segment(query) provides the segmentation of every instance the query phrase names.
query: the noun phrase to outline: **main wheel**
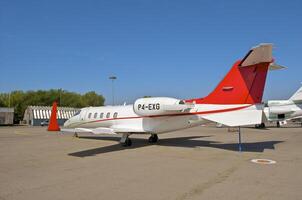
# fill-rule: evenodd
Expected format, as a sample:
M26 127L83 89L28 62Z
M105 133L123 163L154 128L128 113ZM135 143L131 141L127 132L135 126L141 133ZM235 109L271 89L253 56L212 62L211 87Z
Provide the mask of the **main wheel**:
M123 146L128 147L126 146L131 146L132 144L132 142L130 138L127 138L123 144Z
M154 134L153 137L153 141L155 144L158 140L158 138L157 134Z
M148 138L149 143L156 143L158 141L158 137L157 134L152 134L149 138L149 140Z
M265 123L261 123L260 126L261 129L264 129L265 127Z

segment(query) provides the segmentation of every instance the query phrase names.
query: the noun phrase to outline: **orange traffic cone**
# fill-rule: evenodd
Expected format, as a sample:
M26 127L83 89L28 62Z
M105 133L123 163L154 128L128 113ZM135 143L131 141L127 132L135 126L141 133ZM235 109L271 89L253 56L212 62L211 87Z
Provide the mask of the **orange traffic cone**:
M50 120L49 119L48 131L60 131L60 128L57 121L57 102L55 102L57 101L53 102L52 110Z

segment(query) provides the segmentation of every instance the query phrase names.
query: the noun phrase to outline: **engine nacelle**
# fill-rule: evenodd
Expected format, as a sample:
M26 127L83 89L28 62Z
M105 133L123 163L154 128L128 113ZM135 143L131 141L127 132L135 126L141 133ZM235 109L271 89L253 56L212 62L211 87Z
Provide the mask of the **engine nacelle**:
M293 111L292 110L288 108L276 107L270 107L269 110L270 113L273 114L289 114L295 112Z
M153 97L149 98L141 98L136 100L133 106L134 106L134 111L137 115L144 116L161 115L166 114L170 114L184 111L184 110L189 108L187 104L186 105L184 101L178 99L166 97Z

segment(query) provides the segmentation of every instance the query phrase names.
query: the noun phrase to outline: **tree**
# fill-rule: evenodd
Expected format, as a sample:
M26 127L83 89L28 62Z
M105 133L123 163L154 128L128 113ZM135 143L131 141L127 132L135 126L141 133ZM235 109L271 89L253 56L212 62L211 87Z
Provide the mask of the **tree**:
M105 101L104 97L95 93L94 91L92 91L85 93L82 97L82 101L85 107L86 106L99 106L104 105L104 101Z
M54 101L61 102L59 106L79 108L89 106L100 106L104 105L105 100L103 96L98 94L94 91L88 92L83 95L73 92L63 90L51 89L49 90L42 90L32 91L32 90L24 92L25 91L15 91L11 92L10 97L10 106L14 108L15 113L14 114L14 119L16 124L23 119L24 112L27 107L31 105L38 106L51 106ZM0 107L9 107L9 93L0 93Z

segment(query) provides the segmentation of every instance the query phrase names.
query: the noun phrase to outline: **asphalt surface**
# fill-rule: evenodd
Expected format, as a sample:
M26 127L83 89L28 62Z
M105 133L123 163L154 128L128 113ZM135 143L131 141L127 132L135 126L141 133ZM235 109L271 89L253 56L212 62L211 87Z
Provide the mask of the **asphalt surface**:
M147 141L148 135L131 135L133 145L129 148L119 146L119 137L105 136L95 136L83 135L78 139L69 134L64 134L57 132L47 132L45 127L0 127L0 199L14 200L59 199L121 199L125 200L146 199L178 200L191 199L259 199L302 199L302 127L269 128L262 130L250 128L242 128L243 153L238 153L238 134L234 132L228 132L228 128L200 127L159 135L159 142L155 145L150 145ZM278 163L271 165L257 164L249 161L255 158L261 158L272 159Z

